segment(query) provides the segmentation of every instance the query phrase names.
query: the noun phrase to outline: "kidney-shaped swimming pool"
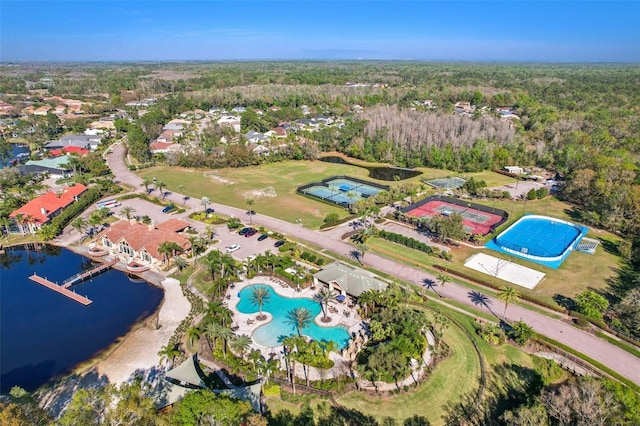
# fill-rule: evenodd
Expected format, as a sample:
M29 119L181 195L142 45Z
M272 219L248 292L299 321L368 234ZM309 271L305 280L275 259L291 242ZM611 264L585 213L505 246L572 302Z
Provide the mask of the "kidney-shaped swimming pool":
M286 314L296 308L303 307L309 310L313 318L321 312L320 303L308 298L290 298L279 295L268 285L256 284L244 288L239 292L240 300L237 305L238 312L248 314L259 313L258 306L251 301L251 295L254 288L259 287L266 287L269 292L269 298L263 305L262 310L271 314L274 318L269 322L257 328L252 335L253 340L259 345L265 347L273 347L281 345L282 338L294 335L298 332L293 325L287 323ZM323 327L313 321L303 329L302 334L306 335L317 341L334 341L340 349L346 347L350 337L347 328L340 326Z

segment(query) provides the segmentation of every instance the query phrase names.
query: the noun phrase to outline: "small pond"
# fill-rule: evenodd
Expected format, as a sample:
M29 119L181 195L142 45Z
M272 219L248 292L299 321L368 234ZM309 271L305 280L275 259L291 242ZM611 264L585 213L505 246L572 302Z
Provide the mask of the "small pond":
M338 156L327 156L319 158L322 161L338 164L344 164L351 165L363 168L369 171L369 177L379 180L388 181L394 181L398 178L398 180L406 180L420 175L423 173L416 170L403 168L384 166L366 166L354 164L349 162L343 158Z

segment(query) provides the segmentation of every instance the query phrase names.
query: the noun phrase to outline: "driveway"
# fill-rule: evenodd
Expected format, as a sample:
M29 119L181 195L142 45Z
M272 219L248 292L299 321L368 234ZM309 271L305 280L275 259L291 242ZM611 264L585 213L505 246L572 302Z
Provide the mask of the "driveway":
M537 332L573 348L608 367L640 386L640 358L597 337L562 321L517 305L510 305L505 318L509 321L523 320ZM278 231L297 239L311 243L348 258L355 247L347 243L323 233L310 230L282 220L258 214L252 219L255 225ZM446 297L498 317L503 311L503 303L495 298L451 282L443 289L438 289ZM438 282L435 276L410 266L398 263L369 252L364 260L367 265L373 266L377 270L422 287L426 279ZM140 187L141 179L128 170L123 160L124 148L118 144L113 149L108 158L108 164L118 181L125 182L143 191ZM243 209L214 204L213 208L222 215L244 218L246 213ZM172 194L168 196L177 204L182 204L182 194ZM198 209L200 199L188 199L187 205ZM237 251L235 256L239 258L248 252Z

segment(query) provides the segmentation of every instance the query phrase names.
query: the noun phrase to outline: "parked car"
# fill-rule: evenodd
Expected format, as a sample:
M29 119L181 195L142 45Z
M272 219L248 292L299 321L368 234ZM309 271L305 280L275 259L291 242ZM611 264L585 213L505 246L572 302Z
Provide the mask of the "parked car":
M244 235L248 232L250 232L248 231L254 228L249 227L245 227L243 228L239 231L239 235Z
M240 249L242 246L238 244L234 244L226 248L227 253L232 253Z
M205 212L207 213L205 214L211 214L215 212L216 211L212 208L207 208Z
M245 238L251 237L257 233L257 230L252 228L244 234Z
M268 238L268 234L264 233L265 234L261 234L258 238L258 241L262 241Z
M162 209L163 214L164 213L168 213L174 210L177 207L173 204L170 204Z
M279 240L274 243L274 247L280 247L285 244L285 241L283 240Z

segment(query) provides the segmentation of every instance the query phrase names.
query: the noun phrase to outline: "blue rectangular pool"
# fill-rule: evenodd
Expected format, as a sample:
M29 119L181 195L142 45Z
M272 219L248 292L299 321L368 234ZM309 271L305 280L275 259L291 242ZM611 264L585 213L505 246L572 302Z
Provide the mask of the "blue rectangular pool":
M587 234L587 228L565 221L544 216L532 215L526 215L521 218L487 244L486 247L496 251L515 256L556 269L560 266L575 246Z

